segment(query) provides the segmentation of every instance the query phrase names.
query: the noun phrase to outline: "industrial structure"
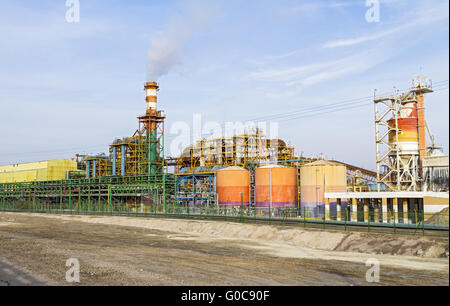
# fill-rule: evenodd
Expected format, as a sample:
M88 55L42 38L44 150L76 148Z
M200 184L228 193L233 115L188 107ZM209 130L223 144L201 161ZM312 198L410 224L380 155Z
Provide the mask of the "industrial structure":
M114 140L109 147L109 154L86 156L78 155L74 161L56 161L0 167L0 204L2 208L40 210L134 212L138 213L163 212L194 213L198 212L231 215L244 213L248 216L295 218L352 222L409 223L424 222L426 212L436 213L448 206L448 158L435 143L425 118L424 94L433 92L431 82L423 77L416 77L410 90L403 94L374 98L377 173L341 162L295 155L295 149L281 139L268 139L262 130L256 129L230 137L203 139L186 148L177 158L165 158L164 147L165 113L157 107L158 83L150 82L145 84L146 109L144 114L138 117L138 127L131 136ZM428 205L426 199L440 199ZM426 130L432 143L427 146ZM167 171L170 166L174 167L174 174Z
M157 92L159 88L157 83L151 82L145 84L146 100L146 109L145 114L138 117L138 128L131 137L114 141L110 148L110 156L103 155L85 156L77 155L76 161L50 161L39 163L7 166L0 168L0 200L3 207L12 207L22 209L37 209L42 208L64 210L77 210L98 211L102 210L119 211L143 211L161 207L165 207L167 198L174 194L175 184L175 176L164 172L164 124L165 116L163 111L157 110Z
M21 164L16 164L5 166L0 166L0 184L3 183L29 182L34 181L44 181L63 180L69 178L66 176L73 172L78 171L78 166L75 161L63 160L52 160L50 161L46 161Z
M428 123L425 118L425 104L424 95L433 92L432 82L423 76L416 76L413 80L412 87L406 93L374 98L375 113L376 156L377 172L377 187L376 192L344 192L328 191L325 196L329 199L335 198L340 202L351 202L358 210L358 221L366 221L364 215L368 212L372 212L372 221L386 222L413 223L424 222L424 213L436 213L448 208L449 165L448 156L443 154L440 147L436 145ZM427 144L427 131L431 143Z

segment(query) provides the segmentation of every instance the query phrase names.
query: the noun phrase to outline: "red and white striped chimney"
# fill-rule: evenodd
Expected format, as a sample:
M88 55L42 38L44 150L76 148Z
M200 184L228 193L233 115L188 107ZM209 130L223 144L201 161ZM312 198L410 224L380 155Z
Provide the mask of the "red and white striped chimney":
M155 82L149 82L145 84L146 100L146 106L147 114L153 114L153 116L156 112L157 104L157 93L159 89L159 85Z

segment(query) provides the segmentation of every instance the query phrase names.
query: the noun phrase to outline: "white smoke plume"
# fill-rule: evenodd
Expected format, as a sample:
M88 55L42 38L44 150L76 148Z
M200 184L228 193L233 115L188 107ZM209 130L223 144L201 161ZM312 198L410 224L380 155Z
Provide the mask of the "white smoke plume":
M166 75L175 66L180 63L180 57L188 41L197 33L208 25L212 19L216 11L215 7L206 1L192 0L194 1L183 2L183 13L171 16L166 25L164 30L151 37L150 42L150 46L148 52L147 77L147 81L156 81L162 76Z

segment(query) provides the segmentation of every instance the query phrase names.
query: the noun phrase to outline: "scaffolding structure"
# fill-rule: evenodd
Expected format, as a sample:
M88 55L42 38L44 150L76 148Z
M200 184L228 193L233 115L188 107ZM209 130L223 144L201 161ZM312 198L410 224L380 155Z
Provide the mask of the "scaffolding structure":
M384 186L391 191L415 191L420 190L423 180L421 161L426 154L424 109L423 100L423 95L432 91L432 83L422 77L414 79L413 88L401 95L395 95L377 98L374 99L375 117L376 153L377 179L378 191L380 192ZM412 110L417 112L418 116L417 121L417 131L418 137L417 146L418 150L404 150L399 139L403 132L398 120L404 119L405 105L416 105L416 109Z
M105 177L86 179L23 183L0 184L0 203L3 209L11 209L35 211L63 211L86 212L106 212L137 211L144 206L157 207L166 208L166 194L175 194L175 176L159 174L152 176L145 175L122 177ZM167 200L173 201L172 197Z
M106 156L99 155L101 156L92 156L86 157L85 156L84 161L86 165L86 178L94 178L99 177L106 176L110 175L112 165L109 158Z
M283 140L279 139L268 139L261 131L257 130L256 131L236 136L203 140L198 141L196 144L185 149L181 155L177 160L177 173L184 172L194 173L203 172L209 172L218 167L238 166L242 167L251 162L260 162L293 160L296 159L294 152L294 148L287 146Z

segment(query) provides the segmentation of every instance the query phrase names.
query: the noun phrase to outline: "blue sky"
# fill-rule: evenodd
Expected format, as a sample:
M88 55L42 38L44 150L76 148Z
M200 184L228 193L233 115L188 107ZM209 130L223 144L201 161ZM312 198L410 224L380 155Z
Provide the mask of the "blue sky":
M165 45L160 51L173 53L166 71L158 80L160 84L159 107L167 112L167 127L181 120L191 125L193 114L200 113L204 121L242 121L360 98L372 96L374 89L383 92L409 88L413 76L421 72L433 80L439 90L427 96L427 119L438 141L448 150L448 125L449 101L448 90L449 32L448 1L424 1L398 0L380 1L380 23L368 23L365 17L368 7L361 0L311 1L292 0L268 1L264 0L166 1L81 0L80 23L67 23L65 0L18 1L0 0L0 128L3 132L0 147L0 164L72 157L76 153L104 153L113 139L131 135L137 128L136 116L145 111L143 84L146 80L149 47ZM307 156L316 156L321 153L328 157L373 169L375 164L374 123L373 104L368 100L362 107L279 122L279 136ZM177 135L167 135L169 141Z

